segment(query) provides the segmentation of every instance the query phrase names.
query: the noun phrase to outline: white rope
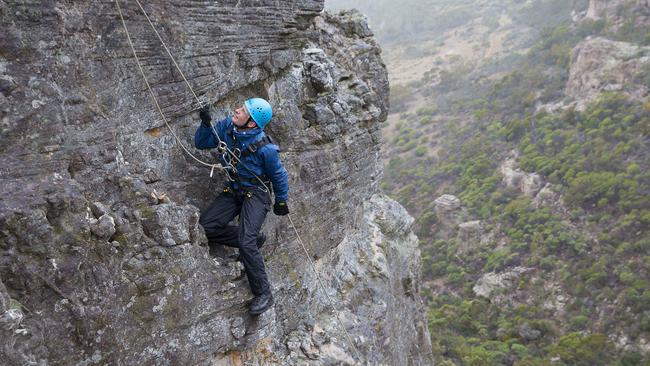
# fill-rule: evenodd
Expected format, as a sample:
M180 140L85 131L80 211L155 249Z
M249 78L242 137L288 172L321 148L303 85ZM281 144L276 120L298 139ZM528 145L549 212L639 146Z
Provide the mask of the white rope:
M197 102L200 108L202 108L203 104L196 94L188 80L185 76L166 44L162 38L139 0L135 0L157 37L178 71L190 90ZM264 192L270 192L269 187L243 163L241 161L234 152L225 145L224 148L228 153L232 159L239 163L257 179L264 187ZM211 124L211 128L217 140L219 145L221 145L222 141L213 124Z
M116 0L117 7L121 20L123 26L126 33L128 42L142 76L148 89L157 108L164 122L179 145L187 154L200 164L211 167L211 172L213 172L215 168L221 170L226 169L220 164L211 164L203 161L192 154L184 145L175 133L169 124L148 81L134 47L119 4L119 0Z
M300 236L292 219L290 213L287 216L299 242L305 254L321 288L341 328L344 332L348 342L355 353L356 358L360 361L362 359L358 350L351 337L334 307L334 302L327 292L322 280L305 245ZM193 158L201 164L211 167L211 177L214 169L218 167L227 173L227 169L219 165L206 163L197 158L188 151L174 132L169 125L151 88L138 58L125 23L119 4L119 0L115 0L121 20L125 30L129 44L132 50L137 64L154 101L166 125L181 147ZM175 66L191 91L200 107L204 107L192 87L154 26L139 0L135 0L151 26L163 46L172 60ZM270 192L269 188L262 179L253 172L226 146L225 148L231 158L241 165L247 170L263 185L266 190L265 192ZM221 140L213 125L212 130L221 145Z
M190 90L197 102L200 108L202 108L203 104L196 94L188 80L185 76L166 44L162 38L139 0L135 0L157 37L178 71ZM258 180L262 184L265 189L261 190L269 194L270 190L263 180L251 171L237 156L237 155L224 144L224 149L230 155L230 160L234 159L236 163L240 164ZM219 145L221 145L222 141L213 124L211 124L211 128L214 135L217 139Z
M315 274L318 282L329 303L332 308L334 314L340 326L343 330L351 347L352 347L359 362L361 359L359 352L354 343L337 312L335 311L334 302L327 292L325 287L316 269L315 265L300 236L294 224L290 214L287 214L287 216L302 248L303 249L311 267Z
M151 27L160 41L169 56L177 69L189 88L200 107L203 107L203 105L191 86L189 82L180 68L176 61L158 32L144 9L139 0L135 0L142 12L145 16Z

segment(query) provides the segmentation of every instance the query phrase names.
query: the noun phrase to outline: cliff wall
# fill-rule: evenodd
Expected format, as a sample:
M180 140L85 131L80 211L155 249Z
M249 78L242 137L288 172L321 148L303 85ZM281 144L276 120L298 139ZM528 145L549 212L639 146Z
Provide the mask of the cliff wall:
M203 2L151 1L144 7L201 100L212 105L218 119L252 95L268 98L274 106L275 116L268 130L283 150L282 158L290 174L290 205L294 221L336 305L331 309L286 219L269 216L263 229L270 238L263 252L276 300L274 309L255 319L246 314L251 295L241 266L227 249L209 253L198 216L220 190L223 180L184 154L158 114L136 66L114 2L3 2L0 6L3 34L0 49L0 193L0 311L2 358L10 364L193 364L430 364L431 347L418 293L419 253L408 214L392 200L378 194L380 125L387 115L388 81L378 46L360 13L333 15L322 13L323 1L281 0ZM135 2L120 2L144 70L174 131L191 148L198 105ZM351 333L360 358L344 337L341 324ZM204 160L215 161L211 153L191 150Z

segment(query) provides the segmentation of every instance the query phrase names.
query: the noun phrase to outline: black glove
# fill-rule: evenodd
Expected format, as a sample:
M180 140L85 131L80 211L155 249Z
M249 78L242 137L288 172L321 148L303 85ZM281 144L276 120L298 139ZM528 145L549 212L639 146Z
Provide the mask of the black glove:
M209 106L207 105L201 108L199 112L199 115L203 125L206 127L211 127L211 123L210 123L212 119L211 115L209 111Z
M279 201L281 202L276 202L273 207L273 211L275 215L283 216L289 214L289 211L287 203L283 201Z

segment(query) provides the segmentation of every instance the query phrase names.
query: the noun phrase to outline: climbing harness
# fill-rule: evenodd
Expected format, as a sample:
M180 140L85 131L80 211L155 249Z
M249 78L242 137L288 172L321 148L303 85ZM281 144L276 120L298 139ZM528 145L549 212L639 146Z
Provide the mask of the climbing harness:
M234 159L235 164L239 164L251 174L261 183L264 188L258 187L266 193L272 194L269 187L263 180L252 171L240 160L240 156L245 157L254 152L262 146L273 142L270 138L260 146L256 145L250 153L250 146L243 152L236 148L234 151L229 149L226 143L221 140L213 125L210 126L218 142L217 149L227 163L226 168L220 164L212 164L202 161L191 153L184 145L172 129L166 118L148 81L134 47L120 7L119 0L115 0L116 6L131 49L141 74L159 112L164 122L178 143L184 151L196 161L211 168L210 177L212 177L214 170L218 169L223 172L230 181L234 181L230 173L237 174L237 170L232 163ZM298 232L290 214L287 214L290 223L316 277L322 291L325 295L332 310L335 310L334 302L327 292L325 287L312 259L301 237ZM159 34L139 0L135 0L144 15L161 43L201 108L203 105ZM357 359L361 362L360 354L350 335L337 312L332 311L345 335L350 346L353 350ZM225 188L224 193L230 192L230 188ZM246 194L250 194L249 190Z
M270 136L265 136L259 140L249 144L247 146L242 152L237 147L234 152L241 158L245 158L251 154L255 153L257 151L261 148L269 144L273 144L274 142ZM237 141L233 130L230 130L229 133L230 138L235 142Z

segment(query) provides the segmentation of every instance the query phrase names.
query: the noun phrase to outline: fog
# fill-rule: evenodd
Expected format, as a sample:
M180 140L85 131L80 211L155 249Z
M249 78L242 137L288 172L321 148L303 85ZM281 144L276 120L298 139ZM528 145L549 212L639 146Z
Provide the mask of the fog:
M567 20L571 15L572 11L580 11L586 8L588 0L547 1L541 0L528 1L520 0L506 0L500 1L478 0L404 0L397 1L384 0L326 0L325 9L332 11L354 8L366 15L370 26L382 44L389 44L395 42L425 40L440 37L440 33L447 29L460 26L480 18L486 23L496 23L501 13L508 13L513 14L517 20L532 27L541 27L553 25Z

